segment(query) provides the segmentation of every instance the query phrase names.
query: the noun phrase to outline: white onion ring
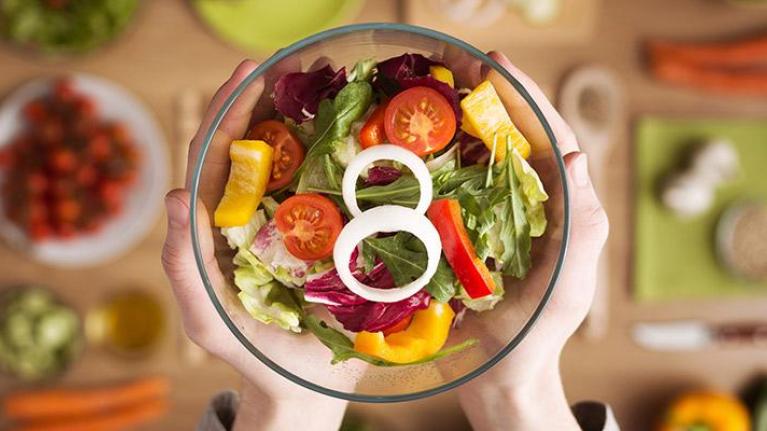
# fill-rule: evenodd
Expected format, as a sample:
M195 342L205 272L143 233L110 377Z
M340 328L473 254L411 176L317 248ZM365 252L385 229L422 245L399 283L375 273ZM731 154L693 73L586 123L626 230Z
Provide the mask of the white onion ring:
M433 193L431 176L425 163L414 153L404 148L389 144L383 144L374 146L362 151L353 158L347 167L342 180L342 193L344 201L351 214L355 217L363 215L358 205L356 195L356 181L363 169L372 163L379 160L391 160L399 162L408 167L419 182L420 190L420 198L415 210L419 215L425 214L432 200Z
M353 219L344 226L337 239L334 246L333 256L336 270L342 282L354 293L370 301L385 303L397 302L412 296L424 287L436 273L442 249L441 241L438 233L432 223L422 214L413 209L396 205L382 205L368 210ZM389 289L374 288L360 282L353 276L349 267L350 257L357 244L369 236L381 232L388 232L406 231L418 237L423 243L426 249L428 261L424 273L415 280L403 286Z

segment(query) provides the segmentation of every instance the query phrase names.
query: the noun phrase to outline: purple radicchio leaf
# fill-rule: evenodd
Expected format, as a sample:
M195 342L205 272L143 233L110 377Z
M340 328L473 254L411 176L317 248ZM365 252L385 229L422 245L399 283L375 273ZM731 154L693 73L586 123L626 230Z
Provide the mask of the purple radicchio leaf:
M341 281L335 267L321 273L310 275L304 287L306 301L325 304L328 310L345 329L354 332L366 331L375 332L389 327L419 310L428 307L430 300L430 295L424 289L410 297L395 303L380 303L369 301L351 292ZM356 248L350 259L350 268L354 277L366 284L378 288L391 288L395 286L393 278L383 262L378 261L370 272L365 274L357 260L358 252Z
M276 83L274 87L274 102L276 110L286 117L290 118L299 123L311 118L316 114L320 101L327 98L333 98L346 84L346 70L342 67L337 71L333 71L332 66L328 65L323 68L310 72L294 72L283 75Z
M402 175L401 171L393 167L385 166L374 166L369 169L367 178L365 181L365 186L383 185L387 185L397 180Z

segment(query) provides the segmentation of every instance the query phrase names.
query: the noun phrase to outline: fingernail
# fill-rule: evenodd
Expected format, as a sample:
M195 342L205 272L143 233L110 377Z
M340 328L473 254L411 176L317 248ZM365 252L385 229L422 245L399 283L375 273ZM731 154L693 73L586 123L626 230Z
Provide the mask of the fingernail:
M166 209L168 220L168 227L171 229L183 229L188 225L189 213L189 208L177 197L173 195L172 191L166 195L165 200Z
M582 188L588 187L590 184L590 178L588 170L588 160L587 155L583 153L579 153L573 161L572 172L573 178L575 183L577 187Z

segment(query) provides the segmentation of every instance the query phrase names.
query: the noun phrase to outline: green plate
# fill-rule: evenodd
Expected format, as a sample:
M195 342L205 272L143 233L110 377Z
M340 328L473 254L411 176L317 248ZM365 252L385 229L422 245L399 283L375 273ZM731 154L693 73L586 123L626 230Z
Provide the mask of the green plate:
M746 282L731 275L719 264L714 247L716 225L720 215L730 204L746 200L767 200L767 122L743 120L678 120L646 118L639 121L636 136L636 223L634 263L635 297L643 301L767 293L767 283ZM737 180L718 189L714 205L707 213L688 220L679 219L659 203L657 191L660 181L683 160L691 146L711 137L725 137L733 142L740 156L741 174Z
M246 50L267 53L288 45L302 38L330 27L338 26L358 15L363 0L192 0L192 4L200 17L219 37Z

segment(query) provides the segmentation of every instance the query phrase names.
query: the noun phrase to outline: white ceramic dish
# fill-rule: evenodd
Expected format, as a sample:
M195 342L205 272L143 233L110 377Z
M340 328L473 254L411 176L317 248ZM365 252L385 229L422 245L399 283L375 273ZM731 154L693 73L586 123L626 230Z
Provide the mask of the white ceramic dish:
M98 265L115 259L133 248L154 225L162 203L162 198L167 187L169 175L167 145L159 126L146 106L125 89L103 78L85 74L75 74L70 76L76 89L94 99L101 117L108 120L117 120L123 122L131 132L141 158L137 180L127 193L122 212L107 221L103 229L93 234L83 234L71 239L63 240L51 239L36 243L31 243L20 229L6 219L2 201L0 198L0 236L9 244L25 252L34 259L48 265L73 268ZM23 126L21 119L21 109L31 100L49 91L52 78L41 78L25 83L6 98L0 107L0 147L7 145Z

